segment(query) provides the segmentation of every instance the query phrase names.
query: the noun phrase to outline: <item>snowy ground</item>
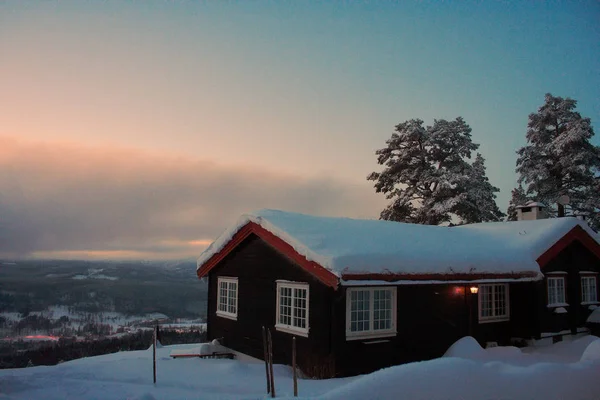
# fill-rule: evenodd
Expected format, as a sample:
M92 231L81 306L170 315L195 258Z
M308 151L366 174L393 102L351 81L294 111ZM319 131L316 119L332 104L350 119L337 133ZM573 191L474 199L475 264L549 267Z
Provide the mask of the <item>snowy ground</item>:
M525 353L511 346L482 350L472 338L463 338L453 346L443 358L389 368L367 375L353 378L322 380L300 380L299 387L300 397L311 398L355 400L361 399L455 399L468 400L493 399L514 400L551 399L600 400L600 339L593 336L586 336L576 340L542 348L528 348ZM133 400L186 399L267 399L265 391L264 364L231 360L187 359L170 359L171 351L197 348L198 344L160 347L157 351L158 367L158 384L152 385L152 350L119 353L77 360L50 367L36 367L17 370L0 370L0 399L129 399ZM288 367L277 365L275 369L276 390L278 397L292 397L291 371Z

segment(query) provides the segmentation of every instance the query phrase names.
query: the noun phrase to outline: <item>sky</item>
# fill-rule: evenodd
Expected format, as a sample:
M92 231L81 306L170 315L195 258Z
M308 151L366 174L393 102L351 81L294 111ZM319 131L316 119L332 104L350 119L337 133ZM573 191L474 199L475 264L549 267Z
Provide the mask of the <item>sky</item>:
M0 257L27 258L157 259L194 258L242 213L266 207L322 215L376 219L387 202L365 178L371 171L379 171L374 151L385 146L396 124L417 117L431 125L434 119L463 117L472 129L472 135L486 161L489 180L501 190L496 200L501 210L507 209L511 189L516 186L515 151L525 144L527 117L542 105L545 93L577 99L579 113L590 118L597 133L600 120L600 3L596 1L493 2L261 1L0 1Z

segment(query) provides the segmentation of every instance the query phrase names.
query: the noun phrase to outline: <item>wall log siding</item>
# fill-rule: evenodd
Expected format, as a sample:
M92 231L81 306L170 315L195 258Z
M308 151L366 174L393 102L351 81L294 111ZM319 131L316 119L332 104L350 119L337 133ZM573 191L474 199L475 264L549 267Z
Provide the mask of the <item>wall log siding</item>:
M565 247L551 260L547 262L543 269L544 275L550 272L565 271L567 275L545 275L549 276L565 276L565 292L568 313L562 314L555 313L553 308L547 308L547 276L539 285L538 312L540 316L540 333L556 333L570 330L572 334L577 332L577 328L584 327L590 312L589 305L581 305L581 278L580 271L587 271L600 272L600 259L591 251L579 241L575 240ZM598 290L600 276L597 275L597 292ZM596 297L600 299L600 295L598 292Z
M262 336L262 326L271 329L273 341L273 357L275 363L291 364L292 334L275 330L277 297L276 288L276 280L304 282L309 284L309 333L308 338L297 335L297 361L301 370L308 372L314 368L314 364L319 365L332 358L330 344L331 307L334 290L318 280L256 236L250 235L223 259L209 274L209 292L213 298L217 292L217 276L238 277L238 312L237 321L216 316L216 301L209 302L207 322L209 327L208 340L221 339L224 345L259 359L263 359Z

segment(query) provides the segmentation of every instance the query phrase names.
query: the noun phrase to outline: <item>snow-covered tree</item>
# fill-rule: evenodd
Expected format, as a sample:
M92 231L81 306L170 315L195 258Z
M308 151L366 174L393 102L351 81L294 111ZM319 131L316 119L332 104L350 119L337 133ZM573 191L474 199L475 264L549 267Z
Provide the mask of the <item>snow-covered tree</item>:
M470 222L496 220L502 215L493 200L498 189L489 184L485 172L484 160L480 155L471 166L470 161L471 153L480 147L471 140L471 129L462 118L458 116L454 121L435 120L433 125L425 127L421 119L412 119L396 125L394 134L386 142L386 147L376 151L379 164L384 166L384 171L372 173L366 178L375 182L374 186L377 193L383 193L392 201L380 214L381 219L424 224L435 225L451 221L453 215L459 217L462 222Z
M496 203L496 194L500 190L493 186L486 175L485 160L482 155L478 153L471 167L464 176L461 187L458 187L461 199L454 213L461 218L463 223L473 223L495 221L501 220L505 215L501 212Z
M554 97L550 94L546 94L544 103L537 112L530 114L527 133L527 145L518 150L518 155L516 172L520 174L519 183L525 184L527 196L547 204L549 216L556 216L557 200L561 195L568 195L570 199L570 208L573 213L586 213L589 217L591 227L600 228L600 192L597 178L600 174L600 148L591 143L594 132L589 118L583 118L575 109L578 102L569 98Z
M511 199L509 203L509 206L507 210L507 221L516 221L518 217L516 206L524 205L531 200L526 194L521 184L519 186L511 191Z

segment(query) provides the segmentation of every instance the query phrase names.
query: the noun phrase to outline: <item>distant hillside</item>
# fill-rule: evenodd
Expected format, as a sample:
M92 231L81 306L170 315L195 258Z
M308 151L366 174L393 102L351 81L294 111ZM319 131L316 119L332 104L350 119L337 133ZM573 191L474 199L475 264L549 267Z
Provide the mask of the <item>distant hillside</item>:
M0 260L0 312L19 312L23 317L34 311L42 311L51 306L64 306L76 312L115 312L127 315L142 315L152 313L160 313L172 318L205 318L206 312L207 284L197 279L195 261L145 262L31 260L25 261Z

